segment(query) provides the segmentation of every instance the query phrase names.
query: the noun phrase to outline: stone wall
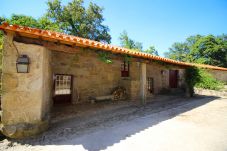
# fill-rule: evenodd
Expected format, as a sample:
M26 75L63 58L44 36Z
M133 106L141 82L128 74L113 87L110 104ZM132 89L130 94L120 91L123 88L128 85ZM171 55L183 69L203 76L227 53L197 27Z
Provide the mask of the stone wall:
M70 54L58 52L53 52L52 57L53 63L52 61L53 74L68 74L73 75L73 97L72 102L77 103L89 101L89 97L93 97L100 96L109 95L112 93L113 89L117 87L117 86L121 86L125 87L128 95L128 99L132 99L133 100L138 99L139 93L139 82L140 78L139 75L139 71L140 65L136 62L132 62L130 65L130 77L125 78L121 77L121 65L123 61L123 58L114 56L112 56L113 64L107 64L101 61L98 55L93 51L95 50L82 50L76 54Z
M184 69L178 68L180 67L170 66L166 67L157 63L154 62L147 65L147 77L149 77L153 78L154 82L154 93L147 92L149 98L150 97L154 95L154 94L158 94L167 90L170 89L169 84L169 70L178 70L178 88L183 88L185 84L184 79Z
M111 64L107 64L99 60L99 56L92 50L87 49L79 51L77 54L70 54L59 52L52 52L52 66L54 74L68 74L73 75L73 97L72 102L77 103L89 101L89 97L93 97L100 96L110 95L113 89L118 86L122 86L125 87L130 100L136 100L140 99L140 68L141 64L137 59L132 59L130 65L130 77L124 78L121 77L121 64L123 61L123 57L117 56L111 56L113 63ZM176 67L172 67L168 68L164 66L157 63L148 63L146 69L147 67L147 77L154 77L154 94L159 94L162 89L169 89L169 69L174 69L179 70L179 79L182 80L183 74L183 70ZM153 94L147 93L149 98ZM181 85L181 81L179 81L179 85Z
M49 80L52 74L50 69L49 60L50 52L43 47L35 45L14 42L15 46L13 44L13 35L8 34L4 39L3 58L3 63L2 88L3 90L1 106L2 108L2 130L5 135L12 137L18 138L28 136L39 133L47 128L48 122L48 116L50 96L50 88L51 86ZM16 62L18 54L17 51L18 50L19 54L25 54L29 56L30 60L30 69L29 73L17 73L16 66Z
M213 70L207 70L208 72L214 76L214 78L216 78L218 80L225 82L227 82L227 71Z
M195 94L200 95L210 96L223 97L227 97L227 91L225 90L218 90L220 91L212 90L198 88L194 88L194 90Z
M140 99L140 70L141 64L134 59L132 59L130 65L130 74L129 72L130 77L128 78L123 78L121 81L123 86L125 86L128 94L129 94L129 99L132 100L136 100Z
M53 81L53 74L68 74L73 75L73 92L72 103L79 103L89 101L89 97L103 96L111 94L114 88L121 86L125 87L128 94L128 100L140 100L141 84L141 61L145 61L138 59L132 59L130 65L130 77L124 78L121 77L121 65L124 59L122 56L116 55L110 55L113 62L112 64L107 64L101 61L100 60L98 55L94 50L84 49L79 50L78 53L72 54L49 50L44 47L36 45L15 42L15 47L13 44L13 35L8 34L4 39L3 58L3 78L2 113L2 130L5 135L14 138L24 137L36 134L46 129L48 125L50 109L52 105ZM174 67L169 68L154 62L146 63L146 77L154 77L154 94L160 93L161 89L169 89L169 69L179 69ZM16 62L18 55L16 48L18 49L19 54L25 54L29 56L31 64L29 73L17 73L16 68ZM181 78L184 74L179 74ZM150 97L152 94L146 96Z
M154 94L158 94L162 88L168 88L168 82L169 80L168 75L168 71L165 67L155 63L152 63L147 65L147 77L149 77L153 78L154 90ZM148 94L153 95L148 92L146 93ZM163 72L161 74L161 71L165 71Z
M121 61L115 59L113 64L107 64L99 60L99 58L97 54L89 50L85 51L81 50L78 54L70 54L58 52L53 52L52 56L53 64L52 62L53 74L68 74L73 75L73 102L76 103L87 101L89 101L89 97L93 96L93 97L106 95L110 95L112 91L115 87L120 85L121 76L120 69L121 65ZM76 99L79 98L79 100Z

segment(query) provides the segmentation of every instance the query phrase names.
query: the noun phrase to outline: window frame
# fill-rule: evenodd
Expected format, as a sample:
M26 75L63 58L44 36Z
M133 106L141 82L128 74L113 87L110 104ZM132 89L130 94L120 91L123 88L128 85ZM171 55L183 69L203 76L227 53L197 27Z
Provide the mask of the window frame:
M54 86L53 90L54 90L53 94L54 96L67 95L72 95L72 91L73 79L73 75L67 74L54 74ZM69 90L69 93L56 93L57 87L57 85L56 85L58 81L57 80L57 76L62 76L62 80L63 84L69 85L68 86L70 87L64 88ZM70 77L71 78L67 80L69 81L66 81L66 83L64 83L65 81L64 80L64 76ZM70 84L66 84L69 82L72 82Z
M124 61L121 65L121 77L130 77L130 73L129 75L130 71L130 63L126 61Z

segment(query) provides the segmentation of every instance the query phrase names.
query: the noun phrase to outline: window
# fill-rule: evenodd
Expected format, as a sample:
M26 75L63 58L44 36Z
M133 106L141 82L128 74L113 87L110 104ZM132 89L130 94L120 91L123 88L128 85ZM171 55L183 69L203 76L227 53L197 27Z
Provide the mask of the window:
M71 94L71 84L72 76L70 75L55 75L55 89L54 94L57 95L64 95Z
M147 80L147 88L148 92L153 93L154 91L154 81L152 77L148 77Z
M125 62L121 64L121 77L129 77L129 62L123 61Z

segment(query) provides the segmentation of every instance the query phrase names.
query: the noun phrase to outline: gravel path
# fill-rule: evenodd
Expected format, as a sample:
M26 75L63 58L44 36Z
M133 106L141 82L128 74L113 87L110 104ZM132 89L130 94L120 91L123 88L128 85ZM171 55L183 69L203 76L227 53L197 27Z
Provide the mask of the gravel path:
M72 150L103 150L107 149L114 150L132 150L136 148L130 148L131 145L126 143L120 148L114 148L115 144L119 147L122 141L124 142L138 134L148 129L152 129L166 121L170 121L176 118L183 119L187 127L187 121L195 120L193 115L189 117L185 113L189 112L205 107L211 103L215 102L222 103L223 112L220 116L223 118L227 118L227 106L226 104L227 100L213 97L199 97L191 99L173 96L166 96L151 102L150 102L145 106L136 104L132 104L116 107L112 109L101 111L103 110L98 111L94 114L85 114L82 116L78 116L59 122L53 123L48 131L43 134L36 137L22 140L12 140L6 139L1 142L0 146L0 150ZM155 135L162 134L162 130L159 128L156 133L153 135L143 134L154 137L148 139L151 140L156 136L158 141L160 139ZM201 113L206 117L200 117L207 121L207 113ZM220 110L218 107L217 109L213 109L208 112L213 111ZM227 119L224 123L227 129ZM146 142L146 137L140 138ZM167 139L163 133L163 140ZM157 144L153 144L156 148L158 151ZM150 146L144 149L149 151ZM177 122L175 122L177 128L179 126ZM166 127L174 127L170 123L170 125ZM132 140L134 144L138 141ZM225 130L221 127L220 131ZM201 119L199 124L202 124ZM176 141L180 140L179 137ZM217 118L216 116L211 118ZM150 140L148 144L151 144ZM227 150L227 146L225 146Z

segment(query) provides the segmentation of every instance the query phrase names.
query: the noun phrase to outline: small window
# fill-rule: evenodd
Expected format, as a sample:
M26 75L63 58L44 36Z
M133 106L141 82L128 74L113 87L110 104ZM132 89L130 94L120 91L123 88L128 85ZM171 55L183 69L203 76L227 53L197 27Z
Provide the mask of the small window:
M147 88L148 92L153 93L154 91L154 81L152 77L148 77L147 80Z
M72 76L68 75L55 75L55 89L54 94L57 95L62 95L71 94L71 80Z
M129 77L129 63L125 61L123 61L125 62L121 64L121 77Z

